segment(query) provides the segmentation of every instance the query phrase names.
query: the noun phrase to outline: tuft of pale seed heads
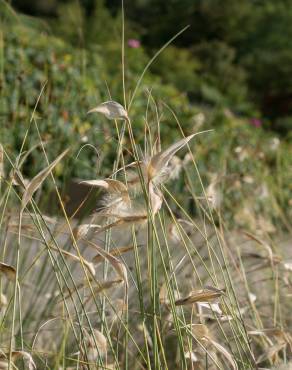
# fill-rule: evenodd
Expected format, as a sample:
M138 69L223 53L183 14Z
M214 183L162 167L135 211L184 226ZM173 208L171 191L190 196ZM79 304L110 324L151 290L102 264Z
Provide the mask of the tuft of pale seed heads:
M88 114L93 113L99 113L104 115L107 119L114 120L128 120L128 116L127 112L123 106L117 102L113 101L109 101L102 103L96 107L88 111Z

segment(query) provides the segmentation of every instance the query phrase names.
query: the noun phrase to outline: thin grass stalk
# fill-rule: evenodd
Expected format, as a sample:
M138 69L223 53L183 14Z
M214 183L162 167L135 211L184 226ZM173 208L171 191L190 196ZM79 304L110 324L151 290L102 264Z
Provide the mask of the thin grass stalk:
M228 293L233 299L237 308L238 313L240 311L235 291L229 270L226 258L219 234L218 233L212 213L209 200L206 194L205 190L198 168L193 156L192 157L193 162L203 193L205 198L206 198L209 214L210 215L215 232L217 240L219 244L221 255L223 259L226 270L226 274L227 278L229 284L226 284L226 286ZM242 347L244 353L250 365L254 365L254 363L250 362L250 359L253 358L245 326L243 326L243 333L239 327L238 328L242 335L242 338L250 355L247 354L245 349ZM176 116L172 109L165 104L173 115L181 132L183 136L185 136L179 121ZM235 320L236 325L238 325L238 320ZM229 286L231 289L231 295L229 292ZM225 279L225 273L223 273L224 281ZM187 144L188 148L190 146Z
M146 189L146 184L145 184L140 164L138 151L137 148L133 132L130 118L128 118L127 121L128 126L128 130L133 151L134 155L134 159L137 164L139 178L142 189L144 196L145 202L147 205L147 252L150 244L150 249L152 249L151 229L149 226L149 209L150 211L149 204L151 207L150 200L148 194L148 189ZM153 321L154 319L156 310L155 293L155 283L156 279L155 272L155 263L154 250L150 251L150 255L152 255L151 265L149 265L150 269L151 291L152 303ZM158 358L156 342L157 342L156 337L156 331L153 329L153 347L155 348L154 359L154 363L155 369L158 369ZM153 322L153 327L154 329L154 320Z
M146 363L148 370L152 370L151 363L150 355L148 346L148 342L147 338L146 333L145 321L142 322L143 329L144 339L146 351L147 361Z
M60 268L59 263L53 254L48 243L47 242L39 219L37 219L37 223L38 229L45 245L46 245L48 253L50 257L55 274L56 279L58 283L59 287L63 300L67 313L71 323L73 323L71 325L75 338L78 344L78 337L74 327L72 318L71 317L70 311L67 305L67 302L63 293L63 291L61 281L59 278L58 273L60 273L66 288L69 292L70 290L67 281L67 280L63 272L61 266ZM71 298L79 323L80 332L82 331L82 327L81 323L79 319L78 310L74 300ZM42 219L42 216L38 209L36 204L31 203L34 211L39 213ZM70 271L68 266L65 260L63 261L66 267L68 271ZM71 274L69 272L69 274L72 280L73 284L75 284L74 280ZM41 220L44 222L45 226L47 226L44 219Z
M228 268L228 264L224 264L224 267L221 265L219 257L207 239L206 242L210 259L215 279L217 287L218 285L217 275L216 273L214 264L211 252L212 251L214 256L216 259L224 280L225 285L228 289L229 284L225 277L224 268L226 272ZM229 325L235 339L235 343L242 362L244 362L243 358L242 357L241 351L239 347L245 352L245 351L241 343L238 344L237 336L236 334L236 330L233 326L233 322L229 322ZM236 308L238 308L237 312L239 313L237 314L232 311L234 310L230 310L228 305L225 302L223 298L223 302L225 303L225 308L229 311L234 320L232 320L236 322L238 321L238 317L239 316L237 315L241 316L239 307ZM213 222L212 221L211 217L207 214L203 207L199 207L201 208L203 212L204 221L205 223L205 218L208 217L209 221ZM242 331L240 327L239 328L237 324L237 330L238 328L241 334L243 332ZM217 322L220 327L222 327L220 323L217 318ZM191 191L191 193L195 200L195 197L194 195ZM230 346L230 350L233 352L232 348ZM243 323L243 320L241 320L241 323ZM217 227L215 226L213 225L213 227ZM229 343L229 341L226 342ZM229 297L230 299L230 294Z
M226 272L228 267L226 263L225 262L223 267L220 262L219 257L212 246L210 244L208 238L206 238L206 242L211 263L213 271L216 286L217 285L218 286L217 274L216 273L214 264L211 252L212 251L217 261L218 265L221 270L222 275L225 283L225 285L228 289L229 284L225 277L224 268L225 266ZM241 361L243 362L241 352L238 346L237 339L237 335L235 335L236 332L234 331L233 324L234 323L230 322L229 325L234 335L235 341L238 351L238 352L241 357ZM239 314L240 317L240 310L238 306L237 308L238 314L237 316L232 310L231 311L229 307L225 302L225 306L230 312L230 313L236 323ZM202 209L203 213L204 221L204 226L205 224L205 218L206 216L209 220L209 221L213 223L213 227L215 228L216 227L210 216L206 212L203 207L202 208L199 203L199 207ZM194 195L191 190L191 193L194 199L196 199ZM240 343L239 345L242 349L244 352L244 349ZM217 318L218 325L221 326L221 325ZM240 332L242 333L242 330L237 326L238 327ZM243 320L241 320L241 323L243 323ZM226 342L229 343L229 341Z
M73 244L77 252L79 258L89 287L92 295L95 301L94 292L89 278L87 269L85 268L83 260L79 249L72 229L68 218L59 192L53 175L51 172L51 176L55 185L56 192L61 206L62 211L64 215L72 237ZM92 335L97 350L99 351L99 349L95 338L93 329L89 318L83 305L82 300L77 289L77 295L80 303L83 308L84 313ZM34 121L37 132L42 146L43 152L46 158L47 163L49 163L41 138L37 123ZM118 363L111 343L111 339L108 333L106 322L105 321L106 332L106 336L111 348L116 361ZM69 268L67 268L71 279L75 286L74 280ZM62 253L60 253L63 263L67 264L64 257ZM55 241L56 247L60 250L58 245ZM76 289L76 286L73 287Z
M132 228L132 237L134 248L135 269L138 289L138 295L140 307L141 316L142 322L143 322L145 318L145 314L144 299L143 300L144 295L142 281L141 266L139 254L137 241L135 229L135 225Z
M22 315L21 300L21 291L20 284L18 284L18 296L19 314L19 321L20 341L21 349L23 352L24 348L23 329L22 325L23 325Z
M132 95L130 99L128 107L128 111L129 111L136 95L142 81L145 74L149 68L159 55L161 53L166 49L168 45L169 45L186 30L190 27L188 26L186 26L176 34L166 43L161 47L149 61L146 65L141 74L137 82Z
M187 365L186 360L184 354L184 345L183 340L184 338L183 333L179 324L177 309L175 302L174 289L178 290L178 286L175 274L171 274L171 276L168 276L167 267L162 253L162 249L159 247L159 251L164 273L168 295L170 302L170 307L174 323L175 330L178 337L178 340L182 368L187 369ZM173 266L171 262L170 252L166 232L161 216L159 211L158 217L163 235L166 248L167 256L167 260L169 271L175 271ZM186 326L186 322L183 310L184 309L180 308L182 319ZM174 281L174 283L171 282Z
M123 321L124 320L120 320L121 323L123 327L128 333L128 334L139 353L143 360L144 361L146 362L146 360L144 356L132 335L128 328ZM103 292L103 293L107 299L108 303L115 313L116 313L115 307L113 305L111 301L107 296L106 293ZM93 246L95 246L95 244L87 240L87 243Z
M178 318L182 327L184 328L189 335L196 343L201 349L205 351L206 355L207 353L208 355L216 367L221 370L226 370L224 369L223 369L212 355L208 352L207 348L205 348L195 336L192 332L190 328L189 330L189 325L184 326L182 321Z
M20 245L18 242L17 247L16 267L15 281L14 284L13 303L12 323L11 326L11 334L9 348L8 366L8 370L11 370L12 362L12 355L14 344L14 339L16 311L17 300L18 280L19 271L20 251Z
M203 264L210 277L215 285L216 285L216 281L215 279L209 270L207 266L203 260L201 256L191 241L189 237L185 234L185 236L191 243L192 244L197 255ZM197 271L194 264L193 265L191 254L190 256L189 250L185 243L181 233L181 238L188 254L191 262L202 287L203 287L203 285L200 278L198 273L195 271ZM227 343L229 343L228 339L222 327L220 322L216 316L215 318L225 338ZM180 229L172 212L166 201L165 200L165 204L167 205L169 211L172 216L174 222L180 233ZM222 270L219 259L216 254L214 251L214 253L217 259L218 264L221 269ZM206 236L206 243L208 243L208 239ZM231 329L233 332L233 328L231 323ZM234 319L237 319L236 315ZM196 229L200 230L198 227ZM173 198L172 196L173 200L176 200ZM213 251L213 247L211 247L212 249ZM235 339L237 338L235 335ZM233 313L232 316L234 317ZM185 215L189 216L186 214L185 214ZM239 353L241 353L240 350Z
M251 307L251 311L253 314L253 320L255 324L255 327L260 330L264 328L264 326L259 313L257 309L255 304L251 301L250 303ZM242 273L244 285L249 295L251 291L250 292L248 281L247 279L245 270L240 253L241 252L237 249L238 256L241 270L241 275ZM259 338L263 345L265 345L265 342L263 337L261 337Z
M11 370L12 360L12 352L14 333L15 324L16 306L17 285L18 283L19 264L20 254L20 241L19 239L17 246L16 274L14 290L13 307L13 311L10 343L8 363L8 370ZM33 119L38 105L43 92L46 85L46 82L42 87L38 97L32 113L31 117L22 142L19 155L16 162L16 169L18 166L19 160L24 148ZM12 185L12 179L11 181L11 185L10 189L11 189ZM10 194L9 190L8 196ZM4 214L3 212L3 216L4 218ZM1 222L2 224L2 220L1 218Z
M165 353L164 348L161 337L160 332L159 325L158 327L157 317L155 317L155 326L154 330L156 330L157 334L158 345L159 345L162 356L161 355L163 362L163 369L168 370L168 367Z
M159 358L157 338L156 325L155 326L156 321L157 309L157 291L158 293L157 284L157 278L156 274L157 270L156 258L155 243L153 239L153 235L152 222L155 220L149 220L150 215L148 215L147 226L147 250L150 256L148 259L149 264L148 268L149 274L151 300L151 304L152 326L152 334L154 357L154 369L159 369ZM150 198L148 201L148 211L150 210L151 204L150 205Z
M43 221L47 227L47 231L49 232L54 244L59 251L60 257L65 266L67 272L69 276L75 290L77 294L77 297L82 309L82 311L85 315L86 321L89 327L97 350L99 351L99 348L95 339L93 328L92 326L81 297L72 274L66 260L61 252L58 244L53 235L51 234L49 229L46 224L44 218ZM82 326L80 316L78 313L78 309L72 297L71 296L71 300L74 305L74 307L78 321L79 326L82 333L82 341L84 341ZM61 268L58 264L57 259L56 261L58 268L58 270L61 274L64 282L69 293L70 289L67 283L66 277L64 275ZM106 335L114 356L113 346L112 348L110 336L106 330ZM91 283L90 285L91 289L91 293L94 299L97 309L98 307L92 288ZM50 251L50 246L46 242L45 237L44 240L48 248L48 251ZM100 311L98 310L99 315L102 317ZM85 353L87 349L84 344ZM86 269L84 267L85 273L87 273ZM82 264L82 257L80 260ZM42 218L41 212L40 214L41 218ZM63 300L66 301L66 298Z
M39 218L36 218L36 222L37 221L35 224L37 227L41 237L42 237L44 244L47 246L46 240L43 232L42 229ZM40 217L46 226L48 230L50 230L49 229L46 224L45 220L43 218L41 213L34 202L35 201L31 201L34 213L35 214L39 214L40 216ZM62 272L62 270L58 266L60 272ZM60 286L60 291L62 291L61 286L62 285L58 285ZM66 280L63 275L63 277L65 282L66 282ZM32 219L34 223L34 219L32 217ZM69 316L70 318L70 314L68 310ZM17 239L20 241L20 238ZM51 254L50 257L53 257ZM53 261L56 262L56 261L57 260ZM55 266L54 263L53 266ZM57 246L57 243L56 244ZM66 264L66 261L65 262Z

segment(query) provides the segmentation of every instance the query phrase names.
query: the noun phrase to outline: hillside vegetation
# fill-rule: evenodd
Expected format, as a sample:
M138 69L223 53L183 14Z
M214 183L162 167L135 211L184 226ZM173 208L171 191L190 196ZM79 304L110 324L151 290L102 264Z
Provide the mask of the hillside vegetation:
M123 103L121 55L121 40L111 41L90 50L75 48L61 39L50 35L48 26L42 21L19 15L2 3L1 61L1 141L10 156L15 158L19 150L33 110L43 85L47 84L37 106L37 117L40 127L40 131L50 158L69 145L72 149L72 155L67 165L57 167L57 179L64 185L73 179L89 178L102 172L110 174L111 164L115 156L111 140L117 140L114 127L101 117L87 115L88 110L102 101L112 98ZM167 84L157 75L147 71L130 107L133 126L138 141L142 141L145 121L158 121L163 145L170 143L177 137L179 131L177 119L186 135L199 130L211 129L215 131L199 138L194 148L197 162L206 186L216 179L216 188L223 194L221 207L227 219L248 223L250 227L256 228L258 215L266 214L272 223L280 224L292 214L287 213L291 204L291 148L289 137L283 138L264 130L260 118L237 116L230 108L192 104L184 94L171 84ZM142 47L133 49L126 46L125 77L128 103L148 59ZM43 160L38 146L29 155L23 166L23 175L29 178L43 166ZM37 133L32 129L29 133L26 150L38 143ZM234 216L246 212L247 203L253 217L239 217ZM183 190L183 183L176 182L177 190ZM196 179L193 175L193 189L198 189ZM161 58L171 51L171 47L162 52ZM129 137L125 135L125 147L129 142ZM152 66L163 64L159 59ZM186 206L194 208L191 203Z

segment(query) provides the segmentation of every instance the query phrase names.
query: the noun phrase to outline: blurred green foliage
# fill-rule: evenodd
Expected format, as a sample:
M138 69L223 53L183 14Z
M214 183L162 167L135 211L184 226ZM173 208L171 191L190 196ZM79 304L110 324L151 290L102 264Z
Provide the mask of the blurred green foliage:
M127 16L134 24L147 48L152 49L157 48L185 26L190 25L189 29L176 40L176 56L172 62L181 65L180 53L185 53L182 48L188 48L190 63L185 62L184 67L197 76L197 83L193 87L192 92L201 92L202 83L207 94L203 94L203 99L209 101L211 94L211 99L226 105L239 112L246 113L256 111L271 120L270 127L286 134L292 127L279 124L276 118L292 116L292 88L291 81L292 65L291 61L292 55L292 3L288 0L259 0L255 1L247 0L194 0L147 0L141 1L137 0L125 5ZM120 2L108 0L106 4L113 11L118 11L120 7ZM158 74L170 77L167 69L161 68ZM193 71L193 59L202 67Z
M37 107L38 121L42 135L52 153L59 153L65 146L73 145L77 154L83 144L90 142L100 153L100 160L108 172L115 156L111 139L116 140L115 126L97 115L89 116L85 113L95 105L112 97L119 101L123 102L121 55L120 57L120 41L111 41L104 47L97 45L87 52L83 49L74 48L63 40L51 35L41 22L15 14L11 9L2 3L1 66L1 140L15 157L19 150L32 113L43 84L47 82L44 92ZM170 84L162 84L158 76L146 74L144 83L131 107L131 113L137 132L144 126L144 119L150 88L155 92L155 98L164 99L187 120L199 109L190 106L185 96ZM127 84L127 91L132 92L143 68L148 60L142 49L128 49L127 54L126 76ZM73 166L69 173L70 177L84 177L89 175L97 161L91 149L84 149L80 155L79 160L91 158L86 163L86 167L77 165ZM24 171L29 177L44 165L37 149L30 157ZM33 126L29 134L29 147L39 142ZM173 126L172 119L164 122ZM154 109L150 116L155 114Z
M262 126L277 125L283 132L288 131L291 125L291 115L276 116L273 121L263 118L257 128L250 119L261 117L259 105L250 91L263 88L265 79L272 92L281 90L281 81L276 77L272 79L273 58L266 59L270 69L270 76L252 61L256 54L245 55L236 45L240 38L248 45L245 32L239 30L238 25L249 13L251 5L237 9L221 7L230 17L228 24L225 23L227 15L218 11L210 12L209 6L220 3L208 1L201 3L201 11L213 18L209 29L210 37L199 37L199 25L191 36L188 30L179 42L181 47L170 46L161 54L146 74L130 109L134 132L142 144L146 119L154 133L159 119L163 147L176 140L180 134L176 121L168 106L175 112L186 134L214 127L215 132L199 137L194 144L194 153L205 185L209 184L215 175L220 179L220 187L225 195L222 207L227 218L233 223L237 212L243 212L247 202L255 212L254 218L264 209L274 223L285 223L291 203L291 176L289 171L292 155L289 135L280 140L272 133L264 130ZM121 17L119 11L115 16L98 1L89 16L79 3L60 3L55 10L60 17L51 19L47 22L15 13L5 2L1 2L0 65L1 91L0 114L0 140L13 160L18 154L36 102L42 87L46 81L46 86L36 110L38 125L50 159L54 159L64 148L71 147L71 156L55 170L59 183L64 185L72 179L103 177L110 175L116 155L117 139L115 124L98 115L86 115L87 110L110 98L123 103L121 51ZM132 20L126 28L125 62L126 96L128 103L138 80L149 59L148 53L170 37L170 30L165 30L165 36L154 42L157 27L166 27L171 22L166 12L166 18L155 24L155 13L153 9L154 29L148 30L144 37L150 47L129 48L126 42L130 38L138 38L140 28ZM39 147L28 156L23 169L24 176L30 178L44 167L44 158ZM183 173L191 182L190 188L199 196L203 194L196 174L186 168ZM25 150L39 142L35 128L32 123ZM181 201L187 203L182 181L176 181L172 184L182 197ZM292 64L273 70L286 80ZM284 52L284 40L279 53L273 57L289 58L289 49ZM261 189L269 188L269 198L260 197ZM190 38L199 41L190 48L185 47ZM226 36L226 41L212 36L218 33ZM140 4L146 12L149 5L147 1ZM178 29L187 20L183 17L177 24ZM124 145L129 148L129 140L126 134ZM237 29L238 38L229 32ZM263 59L267 49L257 57ZM128 11L131 16L135 10L135 6ZM234 11L237 15L234 20L230 14ZM262 72L263 80L256 79ZM253 82L250 75L256 72ZM246 27L254 28L247 22Z
M255 1L217 0L136 0L124 2L127 23L126 28L126 38L134 37L141 41L145 54L150 56L176 33L188 25L190 26L160 58L150 69L165 82L172 84L187 95L192 102L227 107L241 114L263 116L267 122L266 126L285 134L291 130L290 119L292 115L292 87L290 78L292 71L292 3L288 0L259 0ZM89 50L98 46L121 41L121 0L49 0L39 0L23 1L15 0L11 2L21 10L29 13L42 15L49 23L52 31L73 45Z

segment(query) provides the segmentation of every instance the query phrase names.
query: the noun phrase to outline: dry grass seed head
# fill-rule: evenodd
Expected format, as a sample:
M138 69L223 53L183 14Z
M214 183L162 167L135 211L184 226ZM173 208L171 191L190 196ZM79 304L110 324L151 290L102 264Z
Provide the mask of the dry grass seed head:
M8 302L7 298L2 292L0 295L0 312L1 310L1 309L6 307Z
M120 104L114 101L108 101L102 103L96 107L88 111L88 114L93 113L100 113L104 115L107 118L111 120L129 120L127 112L124 107Z
M107 351L107 340L103 333L96 329L93 330L93 334L90 334L84 329L86 339L85 344L87 347L87 355L89 362L96 362L100 355L101 357L105 356Z
M47 178L54 168L68 152L69 148L62 153L51 163L44 169L35 176L29 183L26 187L24 193L22 197L21 206L22 213L24 209L31 199L35 191L42 185L43 181Z
M95 276L95 271L94 264L88 261L81 256L80 257L69 252L60 248L54 247L55 246L50 246L50 248L57 252L61 253L61 254L70 259L84 265L90 273L94 276Z
M22 357L25 362L28 370L35 370L36 368L36 366L31 355L27 352L23 351L11 351L12 359L14 361L15 361ZM9 368L8 357L9 359L9 354L1 354L0 357L0 369L7 369Z
M213 301L221 297L224 293L224 291L213 287L209 286L205 288L197 291L192 291L188 296L175 301L175 305L179 306L180 305L187 305L199 302L208 302Z
M16 273L16 271L14 267L10 265L6 264L2 262L0 262L0 271L7 279L11 281L15 281Z
M90 224L84 224L76 227L73 232L74 236L76 240L77 241L83 238L87 235L90 230L94 230L102 228L101 227L100 225Z
M119 247L111 250L110 253L113 256L119 256L130 251L134 249L134 246L125 246L123 247ZM98 254L92 258L92 262L95 264L97 264L101 262L104 258L99 254ZM136 247L141 247L141 245L139 245Z

